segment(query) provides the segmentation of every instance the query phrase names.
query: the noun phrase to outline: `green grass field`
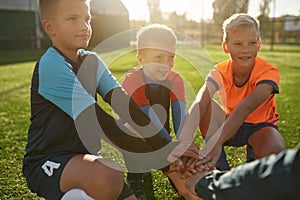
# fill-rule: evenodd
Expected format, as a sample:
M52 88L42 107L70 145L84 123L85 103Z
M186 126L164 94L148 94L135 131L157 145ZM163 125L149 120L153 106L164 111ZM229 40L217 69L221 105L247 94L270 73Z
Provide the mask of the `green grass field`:
M27 131L30 121L30 84L31 76L36 60L42 53L30 52L25 53L17 52L9 52L0 55L0 80L1 84L0 91L0 172L0 199L39 199L36 195L31 193L27 186L21 170L22 168L22 160L24 153L27 137ZM275 46L273 51L269 51L267 46L260 51L260 56L279 68L281 75L280 94L276 96L277 100L278 111L280 115L279 125L279 129L285 140L288 148L295 147L300 141L300 103L299 99L300 71L300 46ZM183 77L185 81L187 93L188 107L203 82L203 77L207 71L209 66L228 58L221 50L220 46L205 46L208 56L202 49L190 47L179 49L180 55L177 56L174 70L180 73ZM132 67L137 65L135 61L135 52L131 52L121 55L122 51L100 54L108 65L114 75L121 81L125 73ZM172 199L176 197L175 193L169 185L166 177L162 176L159 171L153 172L154 178L154 182L155 194L158 199ZM245 163L244 148L226 148L228 158L232 165L235 166ZM196 140L202 145L201 139L196 134ZM109 113L111 111L107 106L103 104ZM104 153L110 154L104 150L103 148ZM212 59L207 59L209 55Z

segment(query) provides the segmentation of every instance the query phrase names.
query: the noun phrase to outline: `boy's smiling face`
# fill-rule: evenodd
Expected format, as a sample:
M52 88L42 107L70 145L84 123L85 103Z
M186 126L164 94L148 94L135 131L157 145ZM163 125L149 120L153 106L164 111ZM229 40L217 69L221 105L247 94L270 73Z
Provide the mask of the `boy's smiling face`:
M172 53L164 50L156 49L145 49L140 51L137 55L137 60L139 64L143 65L144 73L153 81L157 82L161 81L166 80L168 76L174 65L175 53Z
M255 59L260 48L260 41L258 37L258 34L254 28L241 28L237 30L230 33L226 42L223 42L223 49L225 53L229 53L235 67L247 69L251 69L254 65L255 61Z

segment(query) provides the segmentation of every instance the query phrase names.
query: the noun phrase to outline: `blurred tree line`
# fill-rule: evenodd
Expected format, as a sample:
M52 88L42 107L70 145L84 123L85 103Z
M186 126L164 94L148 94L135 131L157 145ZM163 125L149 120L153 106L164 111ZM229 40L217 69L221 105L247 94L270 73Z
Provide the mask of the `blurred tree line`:
M214 0L212 4L213 10L213 18L210 20L200 21L202 22L189 21L186 19L185 14L178 16L176 12L172 13L169 13L167 18L164 18L159 8L160 0L148 0L148 4L150 16L150 23L163 23L180 32L188 35L202 44L209 43L220 43L222 39L222 22L234 13L248 13L249 0ZM300 36L299 32L288 32L284 31L285 15L276 19L270 16L270 5L275 0L259 0L259 15L257 18L260 22L260 31L263 42L272 44L275 43L300 43ZM134 27L138 27L144 25L146 22L132 22Z

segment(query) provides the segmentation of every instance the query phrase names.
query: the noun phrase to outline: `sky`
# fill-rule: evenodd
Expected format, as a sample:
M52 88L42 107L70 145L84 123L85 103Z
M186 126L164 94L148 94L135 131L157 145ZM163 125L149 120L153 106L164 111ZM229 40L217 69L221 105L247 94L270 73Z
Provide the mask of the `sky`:
M213 14L212 2L215 0L161 0L160 7L162 11L166 13L175 12L179 15L186 13L186 17L191 20L197 21L198 22L202 19L211 19ZM300 16L300 0L273 0L270 6L271 8L270 17L274 17L274 6L273 2L275 1L275 17L278 17L287 14L295 15ZM129 13L130 20L144 20L149 21L149 13L148 9L147 0L121 0L128 9ZM249 5L248 14L252 15L253 17L257 17L259 14L259 5L262 0L249 0Z

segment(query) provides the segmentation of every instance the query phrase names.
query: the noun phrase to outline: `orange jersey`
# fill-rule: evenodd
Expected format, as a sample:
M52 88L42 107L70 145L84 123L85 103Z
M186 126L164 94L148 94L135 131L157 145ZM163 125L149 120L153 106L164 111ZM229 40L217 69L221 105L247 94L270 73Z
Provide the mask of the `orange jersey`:
M258 107L246 118L245 122L254 124L264 122L272 123L277 126L278 116L276 109L275 93L279 93L279 87L278 87L280 78L278 69L258 56L255 61L255 64L248 79L244 85L240 86L235 85L233 77L232 61L230 60L221 63L216 65L207 76L207 81L211 81L216 87L221 101L227 115L230 115L236 106L246 97L260 84L269 84L273 86L274 90L270 97Z

